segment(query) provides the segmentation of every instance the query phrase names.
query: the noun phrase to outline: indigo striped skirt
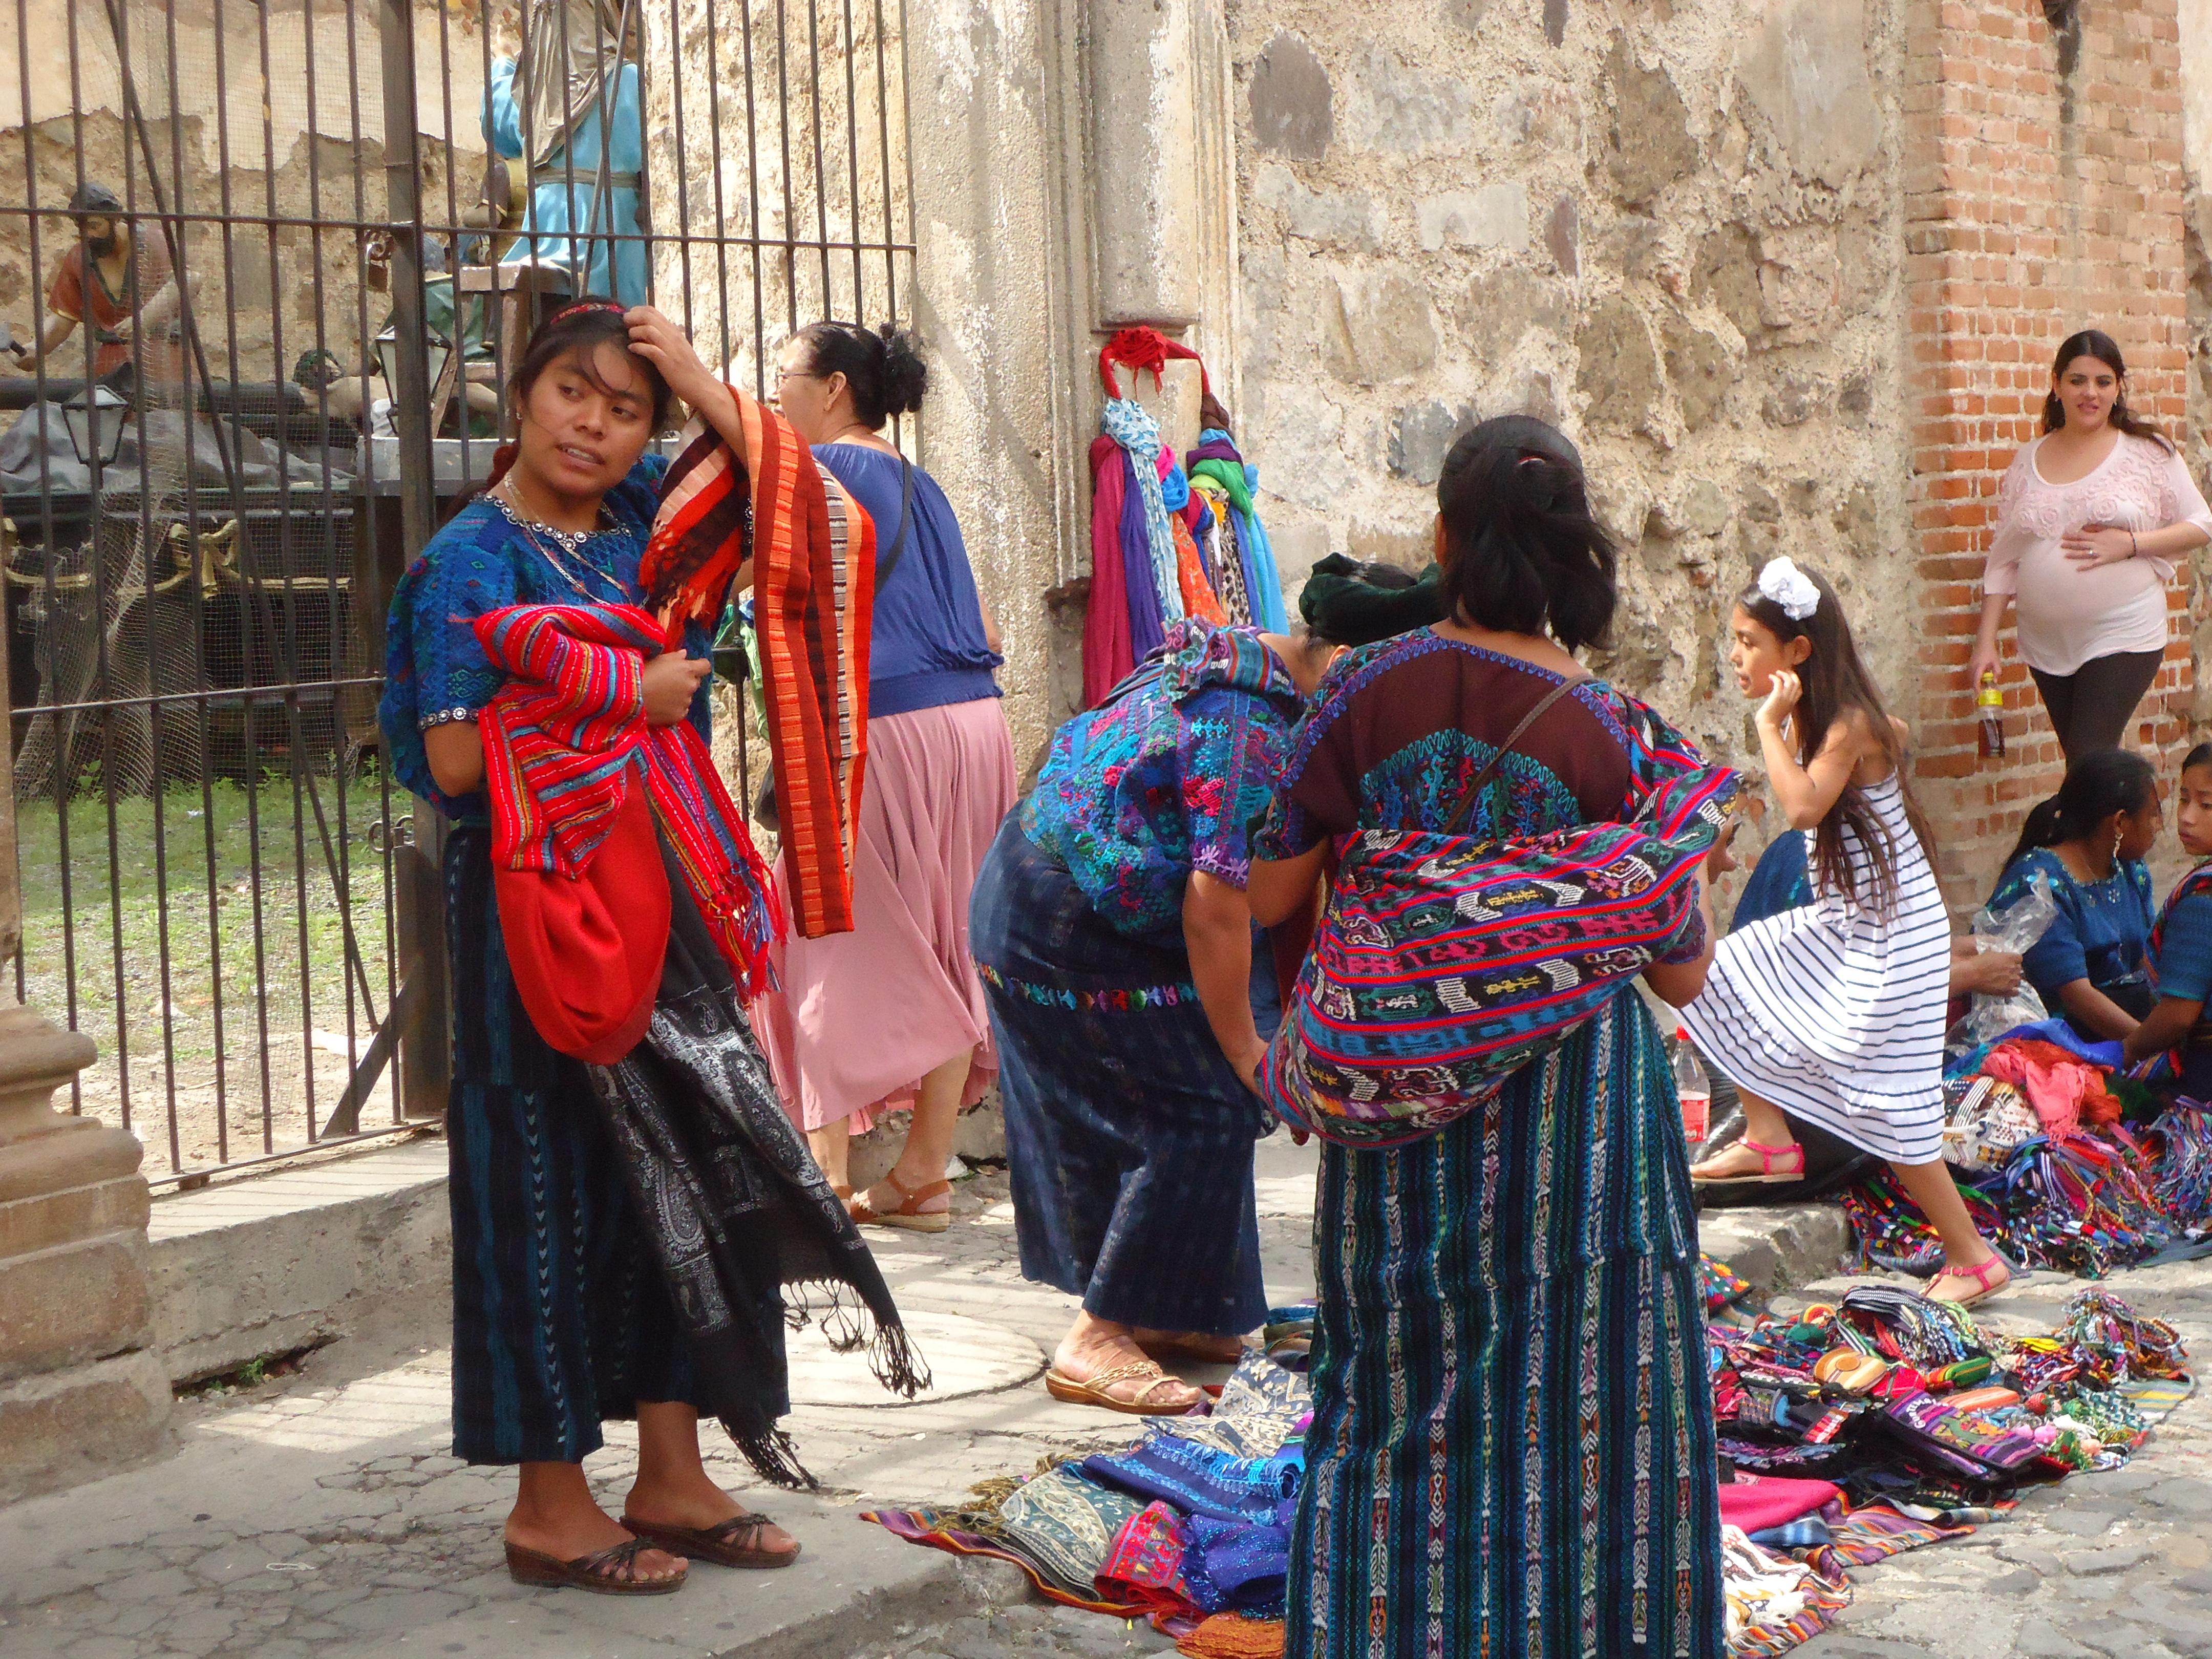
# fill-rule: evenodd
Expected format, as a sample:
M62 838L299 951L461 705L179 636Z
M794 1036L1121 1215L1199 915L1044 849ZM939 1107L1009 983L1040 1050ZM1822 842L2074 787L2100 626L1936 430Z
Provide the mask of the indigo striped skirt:
M1008 815L985 861L972 898L970 945L985 984L1000 1071L1021 1267L1025 1277L1079 1296L1096 1318L1164 1330L1229 1336L1255 1329L1265 1319L1254 1186L1254 1143L1268 1127L1263 1108L1224 1057L1198 1000L1184 951L1121 935L1099 919L1069 874L1024 836L1016 813Z
M602 1444L602 1419L634 1418L638 1401L695 1402L687 1343L647 1237L636 1221L623 1170L582 1063L550 1048L530 1020L514 988L495 910L488 829L459 827L447 836L444 868L453 1017L453 1065L447 1119L453 1252L453 1455L475 1464L580 1460Z
M1320 1307L1312 1363L1315 1410L1291 1555L1287 1659L1453 1659L1479 1654L1546 1659L1723 1659L1724 1643L1716 1449L1686 1162L1664 1046L1638 996L1626 992L1558 1050L1514 1076L1487 1105L1431 1139L1389 1152L1324 1147L1315 1231Z

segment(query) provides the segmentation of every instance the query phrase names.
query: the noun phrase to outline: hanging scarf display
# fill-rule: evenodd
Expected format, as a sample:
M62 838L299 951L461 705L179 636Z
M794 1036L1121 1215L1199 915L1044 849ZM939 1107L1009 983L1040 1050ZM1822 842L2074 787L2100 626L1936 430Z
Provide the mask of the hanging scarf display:
M1178 565L1178 552L1161 486L1159 428L1152 416L1133 399L1117 398L1108 401L1101 419L1105 431L1126 452L1142 514L1144 540L1137 550L1125 544L1124 558L1140 555L1150 576L1164 623L1180 621L1185 614Z
M1170 359L1199 362L1198 354L1146 326L1118 331L1100 351L1100 374L1107 396L1100 436L1092 442L1091 580L1085 634L1085 706L1094 706L1161 643L1167 626L1188 616L1217 624L1249 623L1279 631L1285 626L1279 578L1251 500L1257 473L1245 466L1229 439L1225 417L1200 363L1205 442L1190 458L1206 457L1206 475L1185 469L1164 444L1157 419L1122 390L1115 365L1158 376Z
M1200 543L1218 594L1232 626L1252 625L1254 619L1226 489L1217 480L1200 476L1191 480L1194 499L1205 502L1209 523Z
M1245 463L1226 428L1216 427L1202 431L1199 445L1185 458L1193 480L1211 479L1221 487L1235 515L1236 538L1255 623L1267 631L1282 631L1286 623L1283 602L1281 580L1265 529L1254 504L1253 494L1257 483L1257 468Z
M740 463L720 435L695 418L684 451L670 468L640 574L652 610L667 616L672 644L688 620L715 623L747 559L755 561L756 617L778 811L793 882L794 924L810 939L853 930L852 884L865 767L870 641L875 566L875 527L779 413L733 387L745 434L748 463Z
M1193 497L1188 479L1170 453L1163 448L1158 459L1160 489L1176 550L1177 583L1186 617L1218 626L1226 624L1226 615L1212 587L1194 536L1190 507Z

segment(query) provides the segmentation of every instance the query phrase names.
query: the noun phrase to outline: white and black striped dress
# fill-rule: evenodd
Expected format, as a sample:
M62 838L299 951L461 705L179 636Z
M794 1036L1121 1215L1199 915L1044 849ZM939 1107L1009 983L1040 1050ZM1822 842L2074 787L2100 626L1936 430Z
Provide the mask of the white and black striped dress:
M1705 988L1681 1016L1699 1051L1739 1087L1886 1160L1917 1164L1938 1158L1942 1125L1942 1047L1948 989L1950 932L1948 914L1929 861L1906 817L1901 786L1894 775L1863 792L1891 836L1896 864L1894 909L1886 916L1822 888L1814 871L1814 902L1734 930L1718 944ZM1869 854L1846 828L1846 844L1859 890L1865 891Z

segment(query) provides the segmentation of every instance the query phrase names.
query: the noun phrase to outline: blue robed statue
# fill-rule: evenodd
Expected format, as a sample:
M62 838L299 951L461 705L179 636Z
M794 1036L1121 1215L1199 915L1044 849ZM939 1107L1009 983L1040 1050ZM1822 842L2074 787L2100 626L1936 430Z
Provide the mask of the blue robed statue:
M635 0L535 0L529 9L520 57L496 62L491 68L483 118L484 137L499 155L525 161L529 203L519 239L504 256L508 263L530 259L568 268L577 278L576 292L610 295L623 304L642 304L647 298L647 262L641 236L642 133L640 70L634 49Z

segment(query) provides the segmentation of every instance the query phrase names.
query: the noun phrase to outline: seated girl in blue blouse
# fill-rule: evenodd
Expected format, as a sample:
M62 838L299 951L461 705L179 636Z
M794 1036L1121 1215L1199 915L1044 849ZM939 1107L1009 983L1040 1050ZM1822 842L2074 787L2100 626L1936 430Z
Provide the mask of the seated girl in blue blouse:
M2130 1065L2160 1055L2172 1056L2169 1073L2158 1080L2179 1095L2198 1102L2212 1101L2212 1020L2206 1018L2206 1004L2212 1001L2212 744L2199 744L2185 758L2176 790L2176 827L2184 850L2199 861L2175 886L2151 933L2149 969L2158 1002L2125 1041L2124 1053Z
M2148 869L2143 861L2163 824L2153 765L2131 750L2092 751L2074 762L2058 793L2033 809L1991 897L1990 908L2002 910L2025 895L2034 875L2046 876L2059 913L2024 959L2025 975L2054 1014L2062 1014L2087 1042L2125 1039L2153 1006L2147 958L2154 913Z

